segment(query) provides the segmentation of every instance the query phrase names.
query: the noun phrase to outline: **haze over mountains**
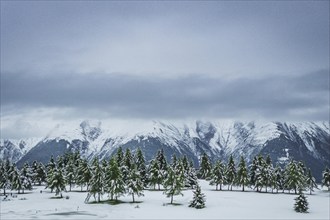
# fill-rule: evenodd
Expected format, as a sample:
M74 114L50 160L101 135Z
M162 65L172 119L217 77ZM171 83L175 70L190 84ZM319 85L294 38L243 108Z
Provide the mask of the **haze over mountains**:
M68 151L79 151L86 158L97 156L101 159L108 159L120 146L124 149L129 148L133 151L140 147L145 155L147 161L153 158L157 151L162 148L168 160L175 154L179 157L185 155L194 161L197 166L200 155L205 151L213 161L220 159L226 161L232 153L237 162L241 154L249 163L256 154L270 155L274 164L285 164L289 159L302 160L311 169L317 179L320 179L321 172L325 167L330 165L330 153L329 122L310 122L292 123L252 121L248 122L230 121L204 121L198 120L173 123L157 121L146 122L134 128L128 124L121 128L113 126L102 126L102 122L92 123L84 121L75 127L70 127L64 124L56 126L46 137L38 138L30 138L19 140L1 139L0 150L0 159L9 159L21 166L25 161L30 163L35 160L47 163L51 155L56 156L61 155Z

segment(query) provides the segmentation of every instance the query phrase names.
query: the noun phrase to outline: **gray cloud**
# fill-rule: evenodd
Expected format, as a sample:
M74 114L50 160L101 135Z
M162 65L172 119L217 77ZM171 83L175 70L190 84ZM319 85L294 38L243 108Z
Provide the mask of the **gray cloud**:
M70 114L94 118L96 114L101 114L105 117L134 118L184 118L189 117L234 118L238 119L247 118L260 118L298 120L328 120L329 91L328 78L328 69L302 75L258 78L237 78L231 79L210 77L201 75L194 75L175 78L147 77L118 74L59 74L45 75L14 73L3 74L1 82L1 97L3 109L10 109L6 112L15 112L15 109L34 108L65 108L74 109ZM310 109L315 110L315 114L310 114ZM307 113L301 116L301 112Z
M329 1L198 1L194 2L150 1L125 2L100 1L3 1L0 6L1 38L1 67L1 133L15 133L18 128L22 131L19 135L31 136L29 132L38 133L32 129L38 120L40 130L58 121L89 118L104 119L156 119L215 118L285 120L329 120Z
M211 75L239 74L244 75L257 74L261 75L274 73L312 71L323 68L328 68L329 49L329 1L304 2L252 2L144 2L65 2L61 1L39 2L16 2L4 1L1 8L1 67L3 71L32 71L44 74L55 71L70 72L127 72L139 74L155 73L169 75L200 73Z

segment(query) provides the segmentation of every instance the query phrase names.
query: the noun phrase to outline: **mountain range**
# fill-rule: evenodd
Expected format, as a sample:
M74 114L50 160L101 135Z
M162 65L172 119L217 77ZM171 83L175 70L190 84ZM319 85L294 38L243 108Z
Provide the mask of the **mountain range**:
M172 123L168 122L154 121L143 124L132 130L129 124L125 128L118 129L114 126L104 127L101 122L92 123L85 120L75 127L69 127L65 125L58 125L43 138L29 138L20 140L0 139L0 159L8 159L20 166L26 162L30 163L35 160L47 163L51 155L55 157L69 151L80 151L81 155L89 159L95 156L107 159L120 147L124 149L129 148L134 152L139 147L144 153L146 161L150 161L159 149L163 149L168 162L174 153L179 157L185 155L197 165L201 154L205 152L213 162L219 159L226 162L231 154L237 163L242 154L249 164L256 154L270 155L273 163L283 165L291 159L302 160L312 171L317 180L321 180L321 173L326 166L330 167L330 151L329 122L292 122L288 123L280 122L268 122L252 121L248 122L228 121L203 121L199 120L193 121Z

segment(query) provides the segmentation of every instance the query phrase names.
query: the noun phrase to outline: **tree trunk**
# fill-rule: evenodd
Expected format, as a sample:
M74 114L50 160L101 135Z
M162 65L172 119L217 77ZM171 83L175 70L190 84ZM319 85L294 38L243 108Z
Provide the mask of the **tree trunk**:
M267 192L267 186L265 187L266 189L266 194Z
M245 191L244 187L244 183L243 185L243 187L242 191Z
M230 191L232 191L232 185L230 185Z
M133 200L133 204L135 201L134 196L134 192L132 195Z
M4 192L4 195L6 195L6 187L3 188Z
M216 184L216 192L218 189L218 184Z
M100 202L100 193L98 193L98 202Z
M222 184L220 184L220 192L222 189Z
M69 190L71 193L71 189L72 185L70 182L69 186L70 184L70 188Z
M158 190L160 190L160 184L158 184Z
M171 205L173 202L173 193L171 196Z
M81 184L81 191L83 191L83 186Z
M296 187L295 189L295 194L297 194Z

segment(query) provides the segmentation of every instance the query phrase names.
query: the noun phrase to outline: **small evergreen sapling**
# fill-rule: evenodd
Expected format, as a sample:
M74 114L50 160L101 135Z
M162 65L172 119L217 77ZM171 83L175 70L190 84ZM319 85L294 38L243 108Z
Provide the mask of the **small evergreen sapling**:
M306 213L308 209L308 204L307 199L304 194L303 195L301 188L299 191L299 196L295 198L294 210L297 212L304 213Z
M201 191L201 189L199 185L198 186L197 184L196 189L193 193L194 193L193 200L190 202L189 207L192 207L197 209L201 209L205 207L205 196Z

